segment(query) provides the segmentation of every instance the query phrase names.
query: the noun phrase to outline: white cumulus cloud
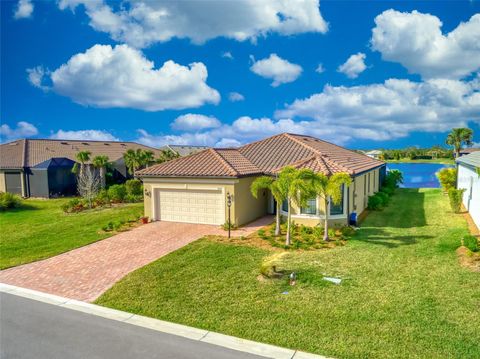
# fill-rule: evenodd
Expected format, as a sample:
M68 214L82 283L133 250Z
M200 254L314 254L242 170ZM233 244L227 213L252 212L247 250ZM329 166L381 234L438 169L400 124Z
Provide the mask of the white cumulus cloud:
M319 63L315 71L316 72L320 74L326 71L326 70L322 63Z
M48 74L48 71L41 66L36 66L38 67L31 68L26 70L28 75L28 79L30 83L34 86L43 90L46 91L50 88L49 87L43 84L45 78Z
M391 9L382 13L375 18L375 26L372 31L371 44L373 49L380 52L384 60L400 63L412 73L420 74L424 78L442 78L459 79L467 76L480 69L480 14L473 15L468 22L460 23L454 30L444 35L441 30L442 24L439 18L433 15L421 13L417 11L407 12L401 12Z
M480 88L478 80L467 82L452 80L432 80L425 82L413 82L408 80L390 79L381 84L377 84L348 87L340 86L336 87L326 85L322 92L303 99L299 99L276 113L276 118L296 118L307 119L311 121L310 127L313 134L320 129L329 138L334 140L337 136L345 141L354 138L360 139L383 140L394 139L406 136L414 131L427 132L440 132L447 131L454 127L465 127L470 122L480 123Z
M23 121L19 121L14 128L11 127L7 124L2 124L0 127L0 142L6 141L13 140L21 138L25 138L34 136L38 134L38 130L33 124Z
M106 131L102 130L64 130L61 129L49 136L52 139L77 140L87 140L108 141L119 141L119 139L110 133Z
M296 64L291 63L288 61L281 58L273 53L267 58L254 62L250 69L256 74L265 78L271 79L274 81L270 84L274 87L278 86L285 83L289 83L294 81L301 75L302 71L302 67Z
M338 72L344 73L348 77L352 79L357 78L359 74L363 72L366 68L365 62L366 55L360 52L350 56L345 63L339 66Z
M227 51L225 52L223 52L221 56L224 58L226 58L231 60L235 59L234 58L231 52Z
M103 0L60 0L59 9L69 9L74 10L79 4L83 4L90 19L90 24L95 30L108 33L114 40L127 43L133 46L141 48L155 43L168 41L173 38L189 38L193 43L201 44L210 39L218 37L224 37L241 41L250 40L254 41L259 37L274 33L289 35L308 32L316 32L325 33L328 29L328 25L322 17L319 8L319 0L303 0L300 5L297 0L247 0L225 1L221 0L205 1L181 1L159 0L155 1L127 0L114 9Z
M218 119L212 116L207 116L199 114L194 114L190 113L177 117L171 125L171 129L182 131L193 131L220 127L221 123Z
M245 99L245 97L241 94L237 92L230 92L229 95L229 99L231 102L235 102L244 101Z
M13 15L15 19L30 18L32 15L34 10L34 6L31 0L19 0L14 12L14 15Z
M148 111L159 111L169 109L195 108L208 103L216 104L221 100L218 92L206 84L208 74L206 66L202 63L193 63L188 66L182 66L170 60L165 62L160 68L156 69L154 63L146 58L143 53L126 45L118 45L113 48L109 45L95 45L85 52L74 55L64 64L54 71L47 75L36 68L28 70L30 81L37 87L42 85L41 75L48 76L52 83L52 90L56 93L70 98L75 102L80 104L106 108L133 108Z

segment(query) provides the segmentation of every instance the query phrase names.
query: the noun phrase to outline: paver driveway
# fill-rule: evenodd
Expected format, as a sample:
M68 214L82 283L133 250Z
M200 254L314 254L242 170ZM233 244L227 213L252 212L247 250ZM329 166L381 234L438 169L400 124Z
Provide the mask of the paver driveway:
M188 244L205 235L225 235L226 232L217 226L169 222L155 222L134 229L48 259L0 271L0 282L32 289L84 301L93 301L116 282L130 272ZM255 221L248 225L232 232L233 236L245 236L272 222L274 217L268 216Z

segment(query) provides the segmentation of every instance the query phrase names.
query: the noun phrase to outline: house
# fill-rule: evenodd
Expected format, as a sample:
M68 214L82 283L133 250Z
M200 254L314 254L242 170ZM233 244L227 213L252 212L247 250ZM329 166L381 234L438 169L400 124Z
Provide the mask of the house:
M457 189L465 189L463 196L463 204L471 216L477 227L480 228L480 151L476 151L466 155L462 156L456 159L456 162L458 166L458 172Z
M157 158L160 154L160 150L132 142L100 141L66 140L38 139L22 139L0 145L0 191L15 193L25 197L46 197L72 195L76 193L76 179L71 170L76 160L76 154L81 151L90 151L92 158L98 155L106 155L113 164L113 177L116 182L121 182L129 177L122 155L129 149L140 149L152 151Z
M368 196L379 190L380 184L385 173L387 165L383 162L310 136L284 133L237 148L217 149L212 148L187 156L141 170L135 173L144 181L145 215L152 220L172 221L221 225L226 222L230 209L233 224L242 225L267 214L273 214L276 208L274 199L268 191L259 194L258 199L254 198L250 191L251 184L258 176L265 175L275 176L282 168L288 165L298 168L307 168L330 175L337 172L346 172L352 176L354 182L347 188L343 188L343 201L338 205L331 205L329 209L332 223L346 224L349 214L355 211L360 215L367 206ZM321 222L325 209L318 198L312 198L305 208L294 207L292 218L297 223L315 225ZM229 208L227 198L231 198L231 207ZM284 205L281 213L286 214Z
M168 144L170 145L166 145L159 148L161 150L168 150L178 154L179 156L183 157L209 148L210 147L204 146L198 146L178 145L172 145Z
M480 148L464 148L459 151L459 157L470 154L476 152L480 151Z
M379 159L382 154L382 151L378 150L370 150L372 151L365 152L365 156L366 155L370 157L375 159Z

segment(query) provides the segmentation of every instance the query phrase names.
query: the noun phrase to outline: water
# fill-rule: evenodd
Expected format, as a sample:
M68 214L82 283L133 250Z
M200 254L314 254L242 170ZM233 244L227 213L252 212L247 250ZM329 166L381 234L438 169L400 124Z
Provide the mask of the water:
M454 167L453 165L449 165L429 163L387 163L387 169L396 169L400 170L403 174L404 182L400 187L405 188L439 188L440 184L438 180L435 175L436 172L445 167Z

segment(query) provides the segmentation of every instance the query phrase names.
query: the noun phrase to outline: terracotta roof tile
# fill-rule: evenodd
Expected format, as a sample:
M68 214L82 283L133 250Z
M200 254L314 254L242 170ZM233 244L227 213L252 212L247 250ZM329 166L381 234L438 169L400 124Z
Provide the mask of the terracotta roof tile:
M339 172L344 172L354 175L380 166L385 163L369 157L346 149L342 147L308 136L288 134L280 134L266 139L248 144L237 149L210 149L185 157L161 164L139 171L136 175L143 176L163 176L180 177L184 176L205 177L239 177L264 173L269 174L275 173L287 165L292 165L298 168L308 168L328 175Z

